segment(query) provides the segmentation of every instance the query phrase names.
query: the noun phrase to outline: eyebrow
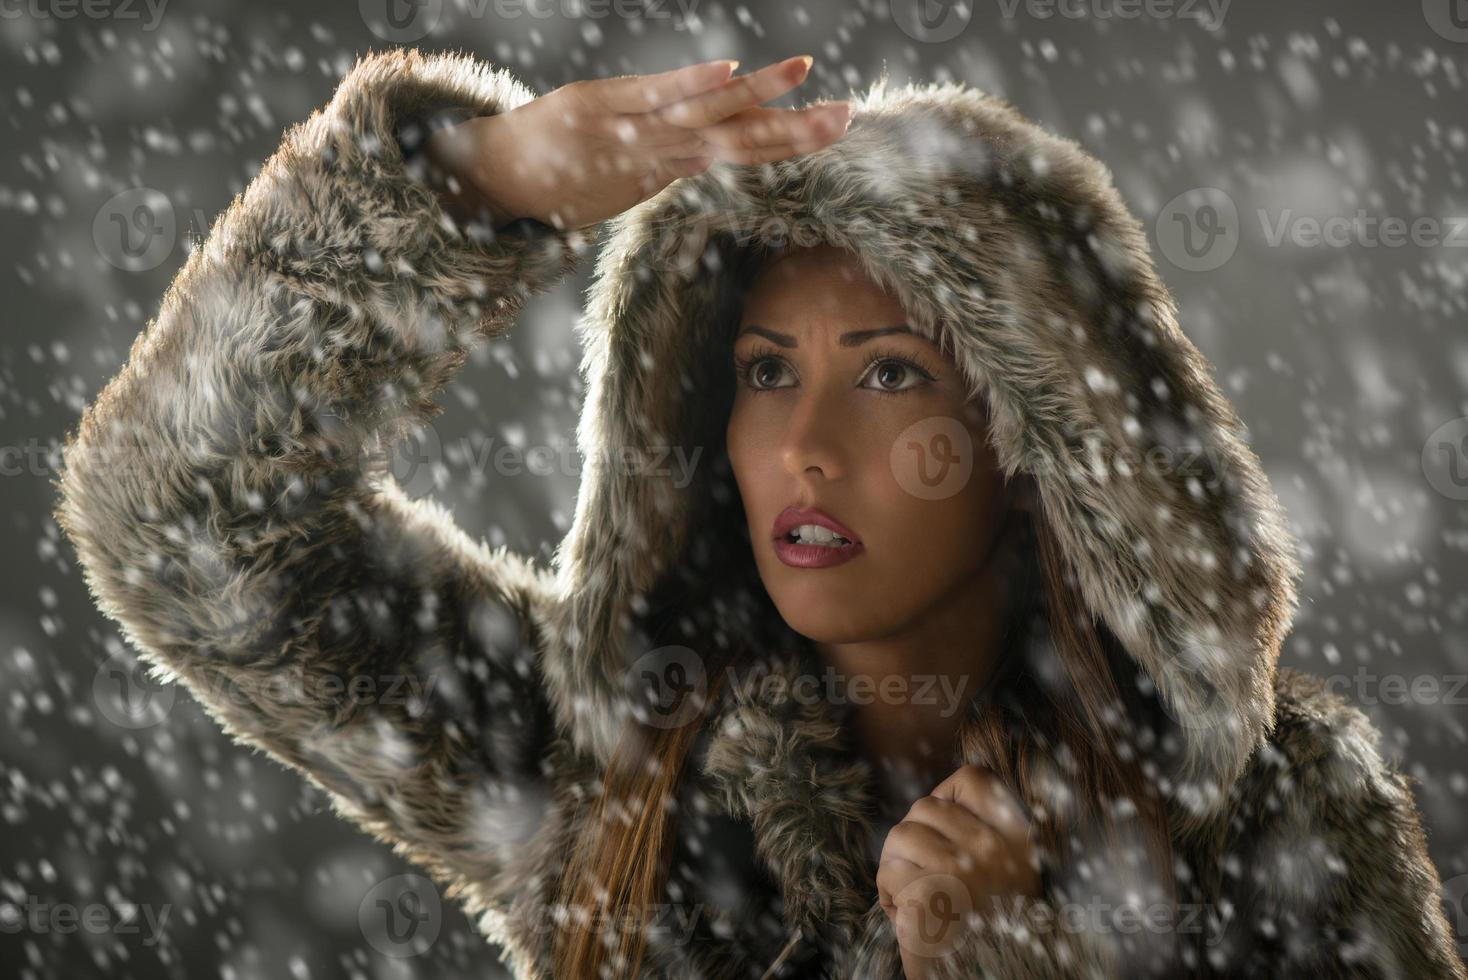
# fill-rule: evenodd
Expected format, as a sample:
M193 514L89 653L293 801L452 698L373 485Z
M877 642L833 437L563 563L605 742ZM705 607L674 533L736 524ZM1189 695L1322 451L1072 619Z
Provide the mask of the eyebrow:
M914 332L907 324L886 327L849 331L841 335L838 342L841 347L854 347L874 338L891 334L903 333L927 340ZM780 333L758 324L752 324L742 327L736 335L736 340L747 332L763 336L784 347L793 348L798 346L796 338L792 335Z

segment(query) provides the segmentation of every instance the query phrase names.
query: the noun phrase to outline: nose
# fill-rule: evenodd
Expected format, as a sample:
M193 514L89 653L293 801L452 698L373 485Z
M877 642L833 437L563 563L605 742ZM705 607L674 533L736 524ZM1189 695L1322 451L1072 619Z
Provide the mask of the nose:
M789 474L798 478L805 478L817 474L828 481L840 478L844 473L845 447L842 440L851 427L851 420L845 417L832 393L824 394L813 385L802 388L787 422L780 450L782 464Z

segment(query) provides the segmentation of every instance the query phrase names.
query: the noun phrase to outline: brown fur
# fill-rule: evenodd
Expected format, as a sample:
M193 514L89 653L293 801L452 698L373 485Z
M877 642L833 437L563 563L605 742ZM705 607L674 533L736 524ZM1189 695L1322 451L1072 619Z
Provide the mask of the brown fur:
M1276 974L1285 957L1249 932L1263 914L1295 931L1305 950L1287 970L1318 976L1465 976L1437 902L1438 884L1408 787L1380 757L1363 714L1275 663L1295 608L1300 568L1284 516L1238 418L1191 341L1106 168L1073 142L1044 132L1000 99L957 84L893 87L883 78L858 97L850 132L833 147L767 168L715 165L610 223L580 332L588 394L577 438L588 461L572 526L550 569L467 538L439 505L407 499L381 472L382 450L405 425L428 418L474 342L506 331L526 298L559 280L587 243L537 224L491 242L466 240L403 163L394 125L441 106L502 113L533 96L508 73L463 55L397 50L363 57L325 108L297 126L181 270L124 367L89 408L68 447L56 518L75 546L96 600L159 675L184 682L232 736L297 769L330 792L337 811L427 869L468 909L522 977L543 977L549 948L544 907L580 815L629 713L622 675L637 655L631 614L698 533L687 520L708 468L689 486L607 465L618 448L695 444L688 394L717 335L729 258L797 224L852 252L957 359L974 394L990 399L994 447L1006 473L1031 472L1090 606L1153 681L1185 737L1174 780L1176 837L1210 903L1232 900L1236 917L1196 972ZM892 977L898 950L870 879L869 770L825 705L770 704L755 698L721 703L681 804L702 796L750 827L756 857L784 896L790 956L816 931L835 939L834 976ZM1117 966L1105 935L974 936L944 967L943 976L1096 976ZM422 706L219 697L220 682L365 673L440 679ZM714 965L765 968L784 939L770 947L653 945L648 970L695 977ZM1192 472L1108 469L1092 452L1201 449ZM815 669L787 651L769 658L777 673ZM1309 855L1304 872L1277 873L1296 855Z

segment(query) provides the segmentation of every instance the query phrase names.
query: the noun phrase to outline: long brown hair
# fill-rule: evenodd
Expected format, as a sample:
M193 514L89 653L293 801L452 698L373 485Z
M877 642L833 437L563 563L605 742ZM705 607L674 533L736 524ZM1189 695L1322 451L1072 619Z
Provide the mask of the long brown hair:
M1149 682L1110 631L1090 612L1040 499L1031 512L1019 512L1023 569L1017 574L1003 659L991 682L973 703L964 758L980 757L1031 810L1050 885L1062 895L1076 862L1088 862L1094 875L1161 886L1161 901L1174 901L1170 828L1165 803L1147 772L1166 746L1170 724ZM710 321L696 390L708 395L691 403L682 421L686 444L719 446L706 472L685 491L694 511L687 526L703 530L691 536L685 553L647 603L643 626L650 647L710 637L742 636L746 645L719 643L703 714L678 727L653 727L630 721L606 770L588 822L562 872L558 901L571 913L554 939L553 976L560 978L634 977L647 950L643 929L600 930L595 922L641 922L649 910L661 909L677 788L699 728L719 702L719 680L747 649L767 649L792 636L758 578L742 506L722 438L734 390L726 358L745 289L776 250L725 250L729 272L714 303L724 322ZM1125 865L1110 864L1120 853Z
M1124 651L1082 602L1070 567L1039 506L1027 523L1031 574L1025 576L1011 615L1012 630L1038 630L1046 638L1018 646L988 689L976 702L967 754L977 753L1031 810L1047 866L1062 868L1074 860L1112 859L1122 852L1132 875L1162 886L1162 900L1172 900L1171 838L1164 799L1145 773L1145 763L1157 737L1153 725L1138 718L1148 714L1145 686L1135 691ZM648 911L659 909L674 811L670 805L701 718L680 726L659 728L630 722L607 770L588 827L566 865L559 900L572 913L555 939L554 977L633 977L646 952L646 935L641 927L608 931L594 922L645 922ZM715 671L706 703L717 704L720 671ZM1045 774L1053 775L1065 791L1046 783ZM1110 865L1102 873L1116 875L1119 868Z

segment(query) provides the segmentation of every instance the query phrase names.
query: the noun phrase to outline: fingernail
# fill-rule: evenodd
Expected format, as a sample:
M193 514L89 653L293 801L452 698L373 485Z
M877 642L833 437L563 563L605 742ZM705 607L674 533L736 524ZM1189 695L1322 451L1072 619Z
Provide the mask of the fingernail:
M813 63L813 56L809 55L803 55L798 59L804 63L804 68L808 70Z
M740 61L736 59L731 59L722 63L728 64L731 75L735 69L736 70L740 63Z

